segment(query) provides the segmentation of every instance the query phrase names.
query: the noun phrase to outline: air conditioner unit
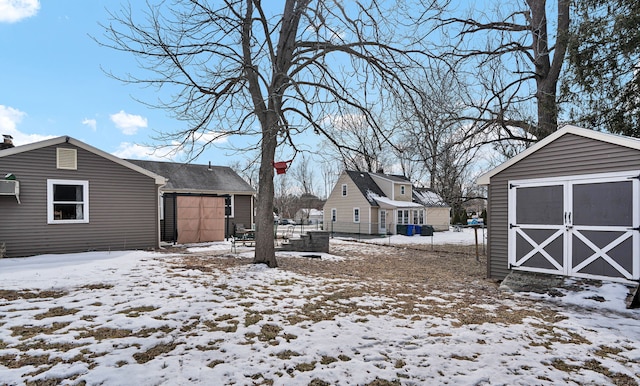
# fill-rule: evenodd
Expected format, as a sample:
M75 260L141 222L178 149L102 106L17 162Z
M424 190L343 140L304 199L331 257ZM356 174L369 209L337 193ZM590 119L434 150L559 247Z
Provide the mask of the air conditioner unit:
M19 196L19 181L15 180L0 180L0 196L11 195L11 196L15 196L18 202L19 203L20 203Z

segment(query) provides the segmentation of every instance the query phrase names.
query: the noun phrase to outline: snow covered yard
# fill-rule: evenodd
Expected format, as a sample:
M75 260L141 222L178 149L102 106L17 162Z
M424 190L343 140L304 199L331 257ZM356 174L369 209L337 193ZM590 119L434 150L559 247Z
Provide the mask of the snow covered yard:
M331 253L314 259L293 253L279 255L280 268L270 269L250 264L250 248L231 255L228 243L192 247L182 254L139 252L88 253L0 260L0 384L174 385L197 384L355 385L432 384L498 385L509 384L600 384L637 385L640 374L640 311L624 309L625 286L609 283L560 297L508 293L498 290L496 283L484 279L484 263L476 261L471 248L422 245L428 237L391 240L393 246L332 239ZM469 235L440 235L448 242Z

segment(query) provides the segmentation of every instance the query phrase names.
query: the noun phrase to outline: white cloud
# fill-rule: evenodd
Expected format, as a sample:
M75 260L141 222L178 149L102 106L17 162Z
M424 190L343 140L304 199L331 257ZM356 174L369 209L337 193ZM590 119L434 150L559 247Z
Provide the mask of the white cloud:
M0 105L0 130L7 131L12 130L16 130L16 126L22 119L27 114L23 112L11 107Z
M40 8L40 4L39 0L0 0L0 22L11 23L17 22L29 17L34 16Z
M192 136L196 142L203 143L220 143L227 142L228 134L221 132L209 132L207 133L197 133Z
M112 155L126 159L138 159L155 160L168 161L180 154L180 149L177 143L175 147L169 147L155 148L151 146L140 145L134 143L124 142L121 143L116 151L112 152Z
M97 121L94 119L89 119L85 118L82 122L83 125L85 125L89 126L92 130L92 131L96 131L97 127Z
M27 114L17 109L8 106L0 105L0 135L4 134L12 136L14 145L17 146L23 145L55 137L50 135L48 136L36 134L29 134L23 133L17 130L17 126Z
M117 128L121 130L123 134L128 135L135 135L140 128L147 128L147 119L139 115L134 115L126 113L122 110L115 114L110 115L110 118Z

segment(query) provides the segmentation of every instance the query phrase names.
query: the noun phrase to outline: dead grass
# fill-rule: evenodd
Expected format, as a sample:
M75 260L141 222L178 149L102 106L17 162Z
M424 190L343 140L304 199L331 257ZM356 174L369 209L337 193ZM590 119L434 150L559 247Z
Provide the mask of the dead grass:
M133 354L133 358L140 364L146 363L152 360L158 356L164 354L169 353L177 347L177 343L162 343L148 349L146 351Z
M236 334L241 323L252 331L244 333L245 343L277 346L282 342L295 340L297 336L286 333L288 326L331 320L344 315L354 315L353 321L364 323L373 315L387 314L408 322L433 317L448 318L453 328L489 323L506 326L528 322L536 329L530 338L532 346L541 346L550 349L559 344L591 344L588 340L568 329L557 327L557 323L565 318L552 308L534 307L535 303L522 300L506 303L495 299L509 299L513 295L499 291L495 282L485 279L486 265L484 257L476 260L474 246L436 246L424 245L382 246L354 248L352 244L333 244L331 254L345 257L345 261L335 262L312 258L277 257L280 269L310 277L323 279L322 287L301 296L302 304L273 318L274 310L254 309L261 303L244 299L254 293L270 294L274 286L285 293L280 300L288 299L287 288L299 286L301 280L293 278L254 286L241 292L230 283L206 284L215 295L235 297L243 310L238 316L222 310L219 314L195 316L188 322L176 327L165 326L135 330L109 328L92 325L70 331L79 339L92 338L98 341L135 337L148 337L156 333L161 337L180 332L185 336L198 335L201 330ZM87 344L82 342L61 344L47 343L38 334L50 335L68 326L70 322L57 322L41 326L29 325L10 327L12 336L18 336L21 343L8 345L0 340L0 350L8 347L22 352L0 355L0 365L10 368L34 366L36 372L43 372L61 360L53 355L28 355L35 351L66 352ZM251 264L250 259L209 257L204 254L183 254L171 268L170 275L182 275L181 270L198 270L217 277L236 267ZM306 372L340 361L352 361L351 357L337 352L298 362L304 353L283 349L272 355L283 361L280 377L293 376L295 371ZM586 369L606 375L614 385L638 385L632 378L606 368L596 359L572 362L557 359L547 365L567 373L568 380L572 373ZM0 290L0 298L7 300L58 298L68 294L62 291ZM133 359L141 365L174 350L180 343L168 342L134 353ZM403 359L387 357L388 365L398 369L397 380L376 379L368 384L373 386L401 384L398 380L408 376L401 371L408 365ZM82 310L77 308L53 307L33 316L37 320L74 315ZM626 361L621 348L600 346L591 358L617 358L622 364ZM154 305L125 308L118 312L132 318L158 310ZM193 348L202 352L224 351L221 347L225 339L216 339ZM447 341L452 335L445 331L429 331L425 334L433 339ZM76 360L91 363L91 358L102 355L83 349ZM451 356L452 361L477 361L475 353ZM79 287L83 290L110 290L112 285L95 284ZM273 384L273 380L264 378L261 373L252 376L256 384ZM226 362L213 358L205 364L212 368ZM309 385L329 385L323 379L315 378ZM86 315L78 319L92 321L93 317ZM90 307L101 307L101 302L95 302ZM167 315L153 316L162 321ZM127 365L128 361L120 361L117 366Z
M48 298L59 298L65 296L68 292L61 291L45 290L41 291L21 290L6 290L0 289L0 297L8 301L13 301L19 299L35 299L39 298L43 299Z

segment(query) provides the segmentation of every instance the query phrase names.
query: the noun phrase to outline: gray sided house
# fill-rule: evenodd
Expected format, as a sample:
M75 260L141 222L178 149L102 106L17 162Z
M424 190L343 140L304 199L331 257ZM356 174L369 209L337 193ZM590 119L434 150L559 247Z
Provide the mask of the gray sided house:
M161 229L163 241L185 244L199 242L219 241L233 235L236 224L248 229L252 228L254 221L254 200L255 190L229 167L140 160L127 160L166 178L168 183L161 188L162 198ZM230 198L230 210L227 217L225 211L225 197Z
M339 177L324 206L324 230L343 233L374 234L397 234L399 226L414 225L431 225L432 218L428 217L429 211L425 203L416 200L411 181L401 176L353 171L344 171ZM448 229L448 208L446 224Z
M0 239L6 257L18 257L42 254L67 253L101 250L121 250L158 248L160 243L159 222L159 187L165 183L165 178L69 137L59 137L35 143L0 150Z
M511 270L515 270L627 282L639 281L640 274L640 140L632 138L598 132L571 126L566 126L515 157L480 177L477 184L488 185L488 277L502 280Z

